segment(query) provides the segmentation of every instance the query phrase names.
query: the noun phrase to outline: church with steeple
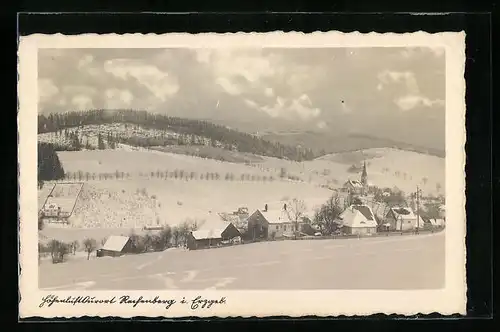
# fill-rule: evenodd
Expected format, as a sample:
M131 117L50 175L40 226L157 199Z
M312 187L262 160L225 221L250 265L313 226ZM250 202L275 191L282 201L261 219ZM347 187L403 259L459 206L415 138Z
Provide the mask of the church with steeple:
M363 187L363 194L366 194L368 189L368 182L366 166L366 162L364 160L363 168L361 176L361 183Z
M349 194L358 195L364 195L369 192L368 191L368 177L367 173L366 162L364 162L360 181L354 180L348 180L344 185L344 190L346 190Z

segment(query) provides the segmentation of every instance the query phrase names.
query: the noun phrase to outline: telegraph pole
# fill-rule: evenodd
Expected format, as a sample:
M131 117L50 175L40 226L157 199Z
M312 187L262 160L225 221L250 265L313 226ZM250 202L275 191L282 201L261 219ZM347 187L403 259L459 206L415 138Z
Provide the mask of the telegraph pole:
M419 188L417 184L416 198L416 202L417 218L417 228L416 233L419 234L419 221L420 217L419 212L419 197L420 193L419 192Z

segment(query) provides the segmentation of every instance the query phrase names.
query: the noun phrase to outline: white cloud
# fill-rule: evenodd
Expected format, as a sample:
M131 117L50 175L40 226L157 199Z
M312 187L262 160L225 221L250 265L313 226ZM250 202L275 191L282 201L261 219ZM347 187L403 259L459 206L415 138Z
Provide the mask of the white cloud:
M129 90L123 90L112 88L114 89L108 89L105 91L106 101L106 107L112 109L116 109L125 108L131 105L134 98L132 94Z
M172 77L169 73L162 71L157 67L152 65L144 64L142 62L129 59L116 59L112 60L109 60L104 63L104 71L110 73L116 77L126 80L130 78L135 78L140 84L144 86L160 100L163 101L177 93L179 89L179 85L176 78Z
M230 80L226 78L221 77L221 78L216 79L216 83L222 87L224 91L225 91L229 94L234 96L236 95L240 95L242 92L241 88L235 83Z
M271 88L267 88L264 90L264 94L269 97L275 96L274 95L274 90Z
M94 107L93 103L92 98L86 95L77 95L73 97L71 101L73 105L77 107L80 110L84 110L93 109Z
M440 100L432 100L421 94L417 81L413 72L384 71L378 75L380 82L376 89L381 91L384 85L393 83L402 84L406 86L407 93L405 95L395 98L394 102L401 111L408 111L414 109L419 106L430 107L437 105L444 105L444 101Z
M80 69L84 68L91 64L95 58L91 55L88 54L84 56L78 61L77 67Z
M45 102L50 101L53 97L59 93L59 89L57 87L53 82L51 79L40 79L38 82L38 90L39 102Z
M244 101L246 105L247 105L253 108L257 108L258 109L259 107L257 103L251 100L247 99L244 100Z
M251 100L246 99L245 102L247 105L258 110L266 113L270 116L274 118L280 117L295 118L297 117L303 120L307 120L318 117L321 113L321 109L313 107L310 98L305 94L300 97L295 99L286 99L280 96L277 97L274 105L268 105L260 106L255 102Z
M198 62L209 66L212 71L216 83L222 87L228 94L237 95L244 93L249 87L259 87L263 84L262 79L272 77L277 73L274 65L275 60L273 56L263 56L261 50L257 49L236 49L220 48L218 49L200 49L196 50L196 58ZM264 90L264 93L269 94L273 92L272 90ZM244 77L244 81L240 80Z
M398 98L394 101L395 103L401 110L406 111L416 108L418 106L431 107L435 105L444 106L444 100L431 100L428 98L417 95L406 95L406 96Z
M392 71L384 71L378 75L380 82L384 85L395 83L400 83L405 84L408 93L413 94L419 94L419 87L416 79L414 73L408 71L404 72Z
M84 85L67 85L62 88L62 92L66 95L93 95L97 93L97 89L93 87Z
M81 71L89 74L93 76L99 76L102 70L102 68L98 68L94 62L94 56L90 55L91 54L86 54L79 60L77 64L77 68Z

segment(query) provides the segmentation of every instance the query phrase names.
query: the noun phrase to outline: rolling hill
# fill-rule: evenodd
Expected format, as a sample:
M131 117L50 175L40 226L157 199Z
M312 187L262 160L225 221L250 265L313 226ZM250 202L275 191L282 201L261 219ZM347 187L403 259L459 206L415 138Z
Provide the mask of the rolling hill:
M444 149L439 149L435 148L418 146L411 144L384 138L363 134L350 134L340 135L328 134L321 132L303 131L287 131L289 132L266 133L259 134L263 139L280 143L286 145L299 145L306 148L312 148L316 155L365 150L376 148L393 148L403 150L416 152L444 158L445 154Z

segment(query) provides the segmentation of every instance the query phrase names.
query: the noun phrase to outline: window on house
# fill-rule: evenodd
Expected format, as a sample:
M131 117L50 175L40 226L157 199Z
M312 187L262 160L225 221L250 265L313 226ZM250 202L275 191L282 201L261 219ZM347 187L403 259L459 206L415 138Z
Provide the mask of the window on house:
M408 224L412 223L410 222L412 221L408 221Z
M287 230L287 226L285 224L284 226L284 231L286 231Z

